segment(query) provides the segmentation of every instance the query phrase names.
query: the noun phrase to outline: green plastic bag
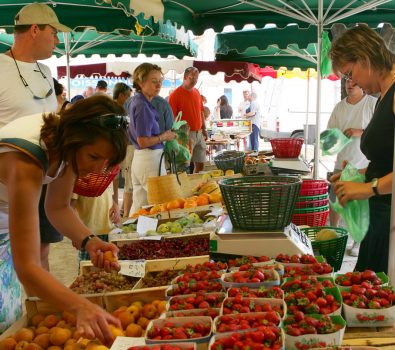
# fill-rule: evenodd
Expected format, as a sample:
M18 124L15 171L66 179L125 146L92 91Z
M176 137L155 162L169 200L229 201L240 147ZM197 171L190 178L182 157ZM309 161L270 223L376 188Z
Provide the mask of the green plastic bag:
M368 199L362 200L354 200L348 201L344 208L339 202L337 197L335 203L330 202L331 207L342 217L352 237L355 242L361 242L366 235L369 225L369 203ZM348 163L343 170L340 177L340 181L365 182L365 175L360 173L358 169Z
M328 129L324 131L320 135L320 147L323 155L335 155L342 151L345 146L352 142L353 140L344 135L342 131L336 128L331 128L333 129Z

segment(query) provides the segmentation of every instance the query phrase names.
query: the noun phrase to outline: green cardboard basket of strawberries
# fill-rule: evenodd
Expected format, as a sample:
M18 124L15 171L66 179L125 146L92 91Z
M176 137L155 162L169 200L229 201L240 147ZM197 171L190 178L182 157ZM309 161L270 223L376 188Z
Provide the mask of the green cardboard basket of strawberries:
M162 319L151 320L147 327L147 330L145 336L145 340L147 344L162 343L170 343L179 340L183 342L195 342L199 344L207 344L212 334L212 319L207 316L195 316L193 317L178 317Z
M352 287L344 288L341 293L343 298L343 304L344 314L348 327L378 327L395 326L395 293L393 288L389 286L369 286L366 281L359 285L353 285Z
M214 334L217 333L221 333L232 332L249 329L254 329L258 328L262 326L279 326L281 322L281 317L278 313L274 311L268 312L257 312L236 314L222 315L218 316L214 319L213 330Z
M251 349L264 350L268 349L273 350L285 350L284 341L284 334L281 328L273 326L262 326L255 330L249 330L230 333L216 333L211 339L209 345L208 350L223 350L246 349Z
M214 321L215 317L220 316L221 308L209 308L207 309L192 309L188 310L170 311L166 311L164 314L163 312L160 318L182 317L203 316L207 316L211 317Z
M239 296L233 298L231 297L226 298L223 302L221 311L221 315L236 314L240 313L263 312L267 312L274 311L278 313L282 317L286 316L287 310L284 300L280 299L268 298L246 298Z
M171 297L168 301L166 307L166 311L173 311L184 310L197 309L220 308L222 303L226 296L226 294L222 292L215 293L199 293L187 295L182 295Z
M317 287L322 288L332 288L336 286L334 280L334 278L330 277L320 277L304 275L296 278L292 277L285 278L282 283L281 287L284 292L294 292L298 290L303 290L312 289Z
M170 285L166 290L166 299L174 296L192 294L197 293L220 292L225 292L223 285L219 281L213 280L205 280L203 281L199 281L195 282L191 281L187 282L180 282L177 284Z
M174 343L160 344L150 344L135 346L129 347L128 350L196 350L196 344L192 343L182 342L172 342Z
M323 347L336 346L341 345L346 326L345 320L339 315L334 316L320 315L305 315L302 313L298 315L290 315L285 318L283 322L283 328L285 335L285 345L287 350L300 350L309 349L317 347Z
M335 274L335 282L341 290L344 287L349 287L355 284L360 286L364 282L366 282L371 286L386 285L388 284L389 280L388 276L383 272L375 272L371 270L366 270L361 272L357 271L353 272L348 272L344 274ZM366 284L365 284L365 287L369 287Z
M280 285L280 277L277 271L273 269L267 269L255 267L251 267L249 270L243 271L237 271L226 273L221 276L221 282L225 288L247 286L253 288L258 288L262 286L269 287L277 285Z
M329 288L323 288L317 287L313 289L299 290L286 293L284 300L287 306L287 313L296 315L300 313L309 314L336 315L340 315L342 308L342 298L339 290L337 287Z
M227 297L236 297L238 296L252 298L269 298L284 299L284 293L282 289L278 286L269 287L267 288L263 286L258 288L250 288L247 286L240 287L232 287L227 290Z
M291 266L285 266L285 271L283 276L284 278L289 277L293 277L306 275L311 276L332 277L333 273L333 268L328 263L324 262L323 263L305 264L294 264Z

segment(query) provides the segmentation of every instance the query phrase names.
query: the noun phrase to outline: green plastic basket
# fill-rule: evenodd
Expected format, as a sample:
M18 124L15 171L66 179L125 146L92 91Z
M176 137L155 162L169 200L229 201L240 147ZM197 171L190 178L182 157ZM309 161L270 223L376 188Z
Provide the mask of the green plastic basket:
M230 178L221 180L219 184L228 214L234 227L243 229L268 231L275 230L283 230L285 226L290 224L297 197L301 186L301 180L295 177L277 176L248 176L250 177Z
M329 209L329 205L324 205L324 206L308 208L295 208L294 210L294 214L301 214L312 213L316 213L326 211Z
M314 252L318 255L323 255L326 259L329 264L333 267L334 271L340 270L343 260L347 242L348 232L345 228L325 226L323 227L317 227L301 228L300 230L304 233L310 238ZM315 241L316 236L318 232L323 229L329 229L333 230L337 233L338 237L333 239L322 241Z
M235 173L239 173L242 172L244 164L244 160L245 156L244 152L238 151L226 151L214 157L214 162L218 169L220 169L224 171L229 170L234 170Z

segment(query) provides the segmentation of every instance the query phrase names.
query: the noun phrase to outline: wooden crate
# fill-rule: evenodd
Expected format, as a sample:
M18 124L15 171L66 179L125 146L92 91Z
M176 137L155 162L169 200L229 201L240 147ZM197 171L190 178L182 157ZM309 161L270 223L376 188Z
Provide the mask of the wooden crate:
M186 216L191 213L195 213L199 215L202 218L208 213L212 211L213 209L218 208L222 208L222 204L223 203L219 202L218 203L214 203L202 206L193 207L189 208L175 209L169 211L170 218L173 219L178 219Z
M376 347L380 349L391 350L395 350L395 325L392 327L368 327L361 328L355 327L351 328L347 328L345 333L343 339L342 345L349 346L372 346Z
M203 256L185 257L165 259L155 260L146 260L146 272L151 272L162 271L168 269L174 269L178 270L184 269L187 265L192 264L190 265L200 264L209 261L209 255L205 255Z

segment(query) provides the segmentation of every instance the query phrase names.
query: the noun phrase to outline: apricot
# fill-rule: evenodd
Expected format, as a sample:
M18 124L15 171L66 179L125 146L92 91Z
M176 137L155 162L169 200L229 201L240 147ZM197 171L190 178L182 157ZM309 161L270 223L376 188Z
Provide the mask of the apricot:
M68 328L68 325L65 320L60 320L56 325L56 327L64 328Z
M113 316L118 317L119 314L124 311L127 311L128 307L127 309L127 306L122 306L120 307L114 311L112 313Z
M141 310L144 304L142 301L136 301L132 302L131 306L132 306L134 305L139 307L140 309Z
M86 338L81 338L83 339L78 340L78 342L74 344L78 344L81 345L83 348L84 350L85 348L91 340Z
M72 334L73 334L72 337L78 341L81 337L82 339L83 333L83 332L76 329Z
M84 350L85 348L85 346L83 344L75 342L76 343L72 343L64 346L63 350ZM49 350L48 348L47 350Z
M157 312L157 310L155 306L151 304L145 304L143 307L142 311L142 315L146 318L149 319L153 319L155 316Z
M33 342L39 345L41 348L46 349L51 345L49 337L51 336L47 333L37 335L34 339Z
M33 340L34 336L35 335L33 330L29 328L22 328L14 335L14 339L15 339L17 343L21 341L31 342Z
M118 336L125 336L125 334L123 330L111 324L109 326L111 333L115 339Z
M99 346L103 344L97 340L91 340L87 345L85 349L86 350L94 350Z
M24 350L43 350L38 344L34 343L30 343L24 347Z
M125 335L128 337L141 337L143 333L143 330L141 326L137 324L133 323L129 325L128 326L125 331Z
M50 342L54 345L60 346L64 344L67 340L71 338L72 335L70 330L66 328L54 327L50 330Z
M17 344L17 342L13 337L9 337L0 341L0 350L14 350Z
M55 327L60 320L59 319L56 315L50 314L52 315L47 315L43 321L43 323L42 325L47 327L50 328Z
M106 260L110 262L116 262L118 260L116 256L114 255L112 251L105 251L103 255L104 260Z
M133 315L134 319L136 320L140 317L141 309L136 305L132 305L128 307L127 310L129 312Z
M24 350L29 344L29 342L24 340L20 341L16 344L15 350Z
M150 321L148 318L144 317L140 317L138 320L137 324L141 326L144 330L146 329Z
M64 346L65 347L69 345L71 345L77 343L77 340L73 338L68 339L65 343Z
M134 323L135 319L132 313L128 311L124 311L120 313L117 318L120 320L121 324L123 329L126 329L129 324Z
M187 208L197 207L198 206L197 201L193 200L186 200L185 204L184 205L185 210Z
M42 334L49 333L49 328L48 328L44 326L39 326L41 327L36 328L35 334L38 335Z
M76 324L76 316L70 312L64 311L62 315L62 319L66 321L69 324L73 326L77 325Z
M162 313L166 311L167 303L167 302L163 300L158 304L157 308L160 314L161 313Z
M37 327L39 323L43 321L45 319L45 315L41 314L38 314L34 315L31 319L31 324L36 327Z
M208 205L209 203L209 198L205 196L199 195L196 201L197 205L199 206Z
M61 347L52 345L53 346L48 347L47 350L63 350Z
M100 344L101 345L97 345L91 350L109 350L109 348L104 345Z

